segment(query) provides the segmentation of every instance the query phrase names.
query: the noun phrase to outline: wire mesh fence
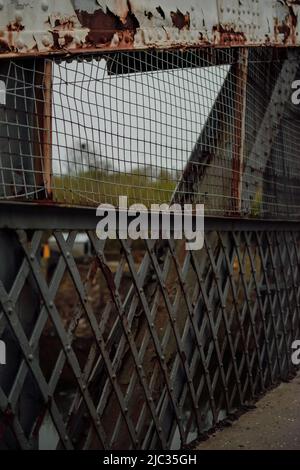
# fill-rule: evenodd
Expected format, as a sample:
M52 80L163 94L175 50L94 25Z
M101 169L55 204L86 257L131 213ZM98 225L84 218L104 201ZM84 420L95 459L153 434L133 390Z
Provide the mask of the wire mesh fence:
M0 61L0 79L5 85L5 103L0 105L0 199L46 199L66 204L95 205L106 202L118 205L118 195L127 195L130 202L157 203L174 201L205 203L206 214L289 218L298 217L300 210L299 124L300 112L291 102L292 82L297 78L298 56L296 51L228 48L219 50L153 51L138 51L101 54L66 60L45 59Z

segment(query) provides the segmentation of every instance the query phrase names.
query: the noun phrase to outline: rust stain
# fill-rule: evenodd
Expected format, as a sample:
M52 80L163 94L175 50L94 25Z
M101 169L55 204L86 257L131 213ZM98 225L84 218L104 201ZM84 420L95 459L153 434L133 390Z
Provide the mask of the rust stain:
M14 33L18 33L24 30L25 28L23 24L21 22L17 21L13 21L8 24L7 23L6 29L7 37L5 37L4 31L0 31L0 52L6 52L11 51L15 49L14 44Z
M246 43L247 39L244 32L236 31L231 27L233 26L227 27L223 25L217 25L213 27L213 31L214 33L218 33L218 38L217 43L221 45L240 44L242 44L241 45Z
M122 28L122 24L119 18L115 15L107 8L106 14L101 8L97 10L92 14L85 11L80 11L76 10L77 15L79 20L83 27L89 28L90 30L86 38L87 42L95 44L102 44L110 42L112 39L116 30L120 30Z
M75 24L74 19L70 18L65 19L61 18L56 18L55 20L54 27L56 28L68 30L72 30L75 29L76 25Z
M9 23L8 23L5 30L7 34L7 36L5 39L4 31L0 31L0 52L6 52L11 51L15 49L14 44L14 33L18 33L24 30L25 28L23 24L21 22L17 21L13 21Z
M11 50L11 49L7 41L3 38L3 34L1 31L0 38L0 52L7 52Z
M178 28L180 30L184 28L189 29L190 27L190 13L188 12L185 13L187 14L183 14L178 8L176 12L172 11L171 12L171 18L174 26Z
M66 46L72 42L74 38L72 33L76 27L75 23L74 18L55 18L54 28L51 32L53 37L53 45L51 49L56 50ZM63 33L63 36L60 35Z
M65 46L67 46L73 42L73 38L74 39L72 34L66 34L64 37L65 42Z
M53 31L52 33L53 37L53 49L58 49L60 48L59 41L59 33L57 31Z
M289 16L291 24L291 32L290 32L292 44L296 44L296 30L298 22L298 17L295 13L293 9L294 8L290 6L289 9Z
M19 32L25 29L24 25L17 21L13 22L12 22L7 25L7 31L14 32Z
M298 15L294 11L293 6L288 6L289 14L285 17L284 21L280 22L278 18L275 18L274 27L274 33L276 42L280 41L278 37L279 34L283 35L283 43L286 44L290 43L292 44L296 44L297 34L296 30L298 22ZM294 5L300 5L300 1L297 3L294 2Z
M101 8L92 13L88 13L87 11L77 10L75 11L82 26L90 30L86 38L86 41L91 44L106 44L111 42L115 33L121 33L121 39L124 38L125 42L133 42L135 32L139 26L139 23L131 8L131 5L129 1L127 2L128 10L126 16L122 17L115 14L107 7L105 11Z
M278 34L283 34L284 36L284 40L283 38L284 43L286 43L290 37L291 29L286 23L281 23L281 25L278 21L278 19L275 20L274 31L276 40L278 40Z

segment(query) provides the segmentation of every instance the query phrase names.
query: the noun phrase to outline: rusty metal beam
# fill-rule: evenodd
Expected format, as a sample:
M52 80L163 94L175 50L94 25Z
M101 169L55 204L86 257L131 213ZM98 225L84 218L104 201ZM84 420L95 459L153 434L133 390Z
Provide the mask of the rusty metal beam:
M34 158L33 162L35 173L35 184L39 187L44 187L46 192L39 195L37 193L37 198L46 197L51 199L52 193L51 179L52 167L52 86L52 61L45 61L41 59L35 64L36 72L34 78L35 82L36 112L37 123L35 128L33 137L34 155L41 158Z
M234 66L236 77L236 89L235 93L236 107L234 115L235 124L234 128L235 130L233 150L232 161L232 185L231 189L232 203L233 207L231 209L233 214L237 215L237 216L241 214L242 204L242 180L244 155L245 133L246 94L248 62L248 49L242 49L239 63Z
M0 1L0 57L15 56L84 53L99 51L142 49L153 48L171 49L185 47L274 46L283 47L300 45L298 16L300 7L298 0L200 0L179 0L175 2L171 0L108 0L101 2L97 0L12 0Z

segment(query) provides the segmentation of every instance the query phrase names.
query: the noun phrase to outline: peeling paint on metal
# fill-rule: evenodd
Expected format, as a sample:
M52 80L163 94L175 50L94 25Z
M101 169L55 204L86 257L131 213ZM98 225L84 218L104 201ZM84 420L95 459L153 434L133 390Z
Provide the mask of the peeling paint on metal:
M83 53L89 51L108 50L145 49L151 47L164 48L220 46L224 47L245 45L254 46L271 45L280 47L293 46L300 46L299 24L300 0L210 0L188 0L162 0L158 2L153 0L45 0L41 2L37 0L8 0L2 4L0 19L0 57L24 55Z
M232 25L216 25L214 29L215 33L216 42L220 45L228 46L237 45L242 45L246 43L247 39L244 33L243 32L235 31L234 30L231 26Z
M178 8L176 12L172 11L171 12L171 16L173 24L176 27L180 30L184 29L182 28L190 29L190 13L188 12L187 11L184 15Z
M88 29L89 31L85 39L87 44L94 45L109 44L113 41L114 44L118 44L123 39L128 43L134 43L134 36L139 25L138 21L131 9L130 1L127 2L128 7L126 15L120 16L114 13L107 7L105 11L101 8L91 13L81 10L76 10L76 13L80 22L83 27Z

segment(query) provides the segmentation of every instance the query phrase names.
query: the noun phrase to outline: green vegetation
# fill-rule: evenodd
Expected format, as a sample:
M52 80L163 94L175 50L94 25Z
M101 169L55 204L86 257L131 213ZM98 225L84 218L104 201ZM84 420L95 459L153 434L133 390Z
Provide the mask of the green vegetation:
M256 191L251 207L251 216L256 217L260 216L262 207L262 190L260 186Z
M158 177L151 176L151 167L146 169L142 168L131 173L111 171L90 171L67 175L53 177L53 195L56 202L69 204L90 205L97 205L101 203L109 203L117 206L119 196L128 196L128 204L141 203L148 205L152 203L157 203L170 202L174 189L175 191L177 175L167 171L161 171Z

